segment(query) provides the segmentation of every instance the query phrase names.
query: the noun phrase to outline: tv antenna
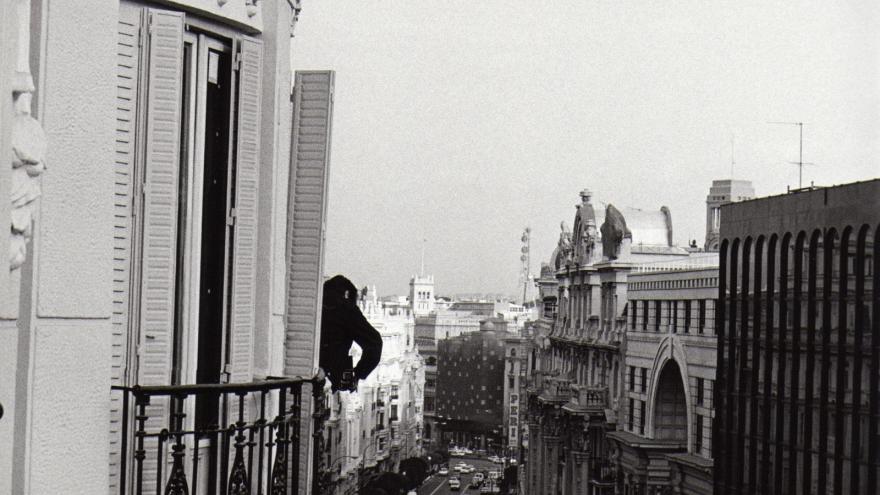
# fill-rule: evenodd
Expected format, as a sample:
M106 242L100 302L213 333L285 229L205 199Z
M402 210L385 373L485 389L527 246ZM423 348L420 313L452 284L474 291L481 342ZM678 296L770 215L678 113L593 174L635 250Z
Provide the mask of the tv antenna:
M735 179L734 178L735 156L735 134L731 134L731 155L730 172L731 180Z
M797 165L799 169L799 178L798 189L802 189L803 175L803 167L806 165L815 165L815 163L805 162L803 160L803 127L806 123L801 122L769 121L768 124L782 125L795 125L799 127L799 160L796 162L788 162L791 164Z

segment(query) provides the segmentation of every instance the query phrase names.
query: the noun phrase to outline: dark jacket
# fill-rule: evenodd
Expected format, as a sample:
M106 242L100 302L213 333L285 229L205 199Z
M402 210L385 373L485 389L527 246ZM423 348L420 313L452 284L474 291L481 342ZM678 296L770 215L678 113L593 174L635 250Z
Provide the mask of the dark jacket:
M344 371L352 369L352 360L348 353L353 342L357 343L363 351L361 357L353 371L356 379L365 379L375 368L381 359L382 345L381 335L370 325L357 306L357 289L347 278L338 275L324 282L319 365L326 373L334 388L338 388Z

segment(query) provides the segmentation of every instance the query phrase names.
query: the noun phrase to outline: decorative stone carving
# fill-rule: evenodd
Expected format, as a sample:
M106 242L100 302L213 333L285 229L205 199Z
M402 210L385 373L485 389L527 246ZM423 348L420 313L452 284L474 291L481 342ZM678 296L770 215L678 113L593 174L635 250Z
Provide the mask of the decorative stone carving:
M298 20L302 8L301 4L301 0L287 0L292 10L292 14L290 20L290 38L294 37L295 26Z
M603 252L610 261L619 258L622 242L627 238L632 239L631 231L627 228L626 221L622 213L609 203L606 209L605 221L601 227Z
M259 8L257 4L259 0L246 0L246 11L248 16L251 17L255 16L259 12Z
M22 266L27 256L27 244L32 235L35 201L41 194L39 177L45 169L46 137L41 125L31 116L31 99L34 87L31 75L25 72L16 72L13 83L13 97L15 113L12 125L12 178L11 201L12 205L11 218L11 235L9 249L10 270L14 270Z
M584 189L580 194L582 203L577 206L578 210L577 215L577 231L575 234L576 242L575 251L575 256L578 262L582 264L588 264L593 261L593 257L598 236L595 213L591 200L592 195L591 191Z

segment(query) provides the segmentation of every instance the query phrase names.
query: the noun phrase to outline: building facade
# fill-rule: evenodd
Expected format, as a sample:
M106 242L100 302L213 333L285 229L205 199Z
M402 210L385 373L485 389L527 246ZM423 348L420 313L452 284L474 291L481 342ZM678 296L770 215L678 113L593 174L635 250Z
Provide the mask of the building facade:
M0 242L0 300L0 407L0 493L53 493L61 479L70 493L131 492L141 485L148 491L186 482L197 494L223 483L218 449L227 448L238 457L242 428L272 429L287 451L251 468L234 461L234 476L253 475L271 461L290 468L275 471L306 494L313 486L312 414L316 375L326 197L334 77L332 72L299 73L291 80L290 42L300 3L286 0L77 1L16 0L0 2L0 93L0 146L13 163L0 168L0 220L10 227ZM236 423L237 433L225 440L203 433ZM298 398L295 406L279 398Z
M497 452L503 449L504 440L503 421L505 404L504 397L505 350L506 324L503 319L489 319L483 321L479 331L439 341L438 348L436 407L436 423L439 430L439 442L445 446L454 445Z
M722 207L718 320L718 375L715 390L716 412L713 451L716 462L715 493L837 493L868 494L877 492L880 461L878 434L880 343L877 313L880 308L877 267L878 245L876 241L880 224L880 179L826 188L809 188L782 195Z
M608 435L614 446L613 461L619 476L618 487L624 494L664 494L669 489L684 494L712 494L712 396L716 362L715 306L717 296L718 268L688 268L686 264L680 271L666 264L661 271L652 270L650 264L637 267L628 275L627 330L624 347L624 391L620 404L618 430Z
M527 347L523 338L517 336L504 338L504 387L503 402L504 406L503 417L503 429L505 433L505 457L518 458L524 424L523 419L524 408L527 403L524 396L526 381L526 371L528 363Z
M571 232L563 224L557 248L537 279L541 317L531 328L528 374L528 434L525 471L520 483L527 493L599 494L606 493L648 493L675 485L686 492L693 483L706 485L711 480L710 429L712 410L705 394L711 392L715 337L707 334L715 288L711 283L718 263L718 254L677 246L673 243L671 213L665 207L653 212L607 205L604 212L594 210L590 191L583 191ZM703 402L695 415L691 397L702 381ZM697 436L691 423L703 421L702 437Z

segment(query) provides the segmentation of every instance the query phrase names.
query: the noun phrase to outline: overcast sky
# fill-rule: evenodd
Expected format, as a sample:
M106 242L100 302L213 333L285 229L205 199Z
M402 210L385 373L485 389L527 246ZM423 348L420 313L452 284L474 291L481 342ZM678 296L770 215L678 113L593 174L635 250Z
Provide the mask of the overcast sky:
M818 165L805 168L805 183L837 184L880 177L880 11L875 0L830 2L756 1L645 1L305 0L292 47L295 69L333 69L337 72L332 145L326 272L347 274L358 286L376 284L381 294L406 293L410 276L418 272L424 238L426 273L434 275L437 293L476 292L518 293L520 234L526 225L532 228L532 268L536 273L555 247L561 221L572 224L580 189L591 188L597 201L648 209L671 208L676 244L704 238L705 198L712 180L731 177L731 136L735 136L735 178L752 180L759 196L778 194L797 184L798 139L797 127L769 125L767 121L804 121L804 160Z

